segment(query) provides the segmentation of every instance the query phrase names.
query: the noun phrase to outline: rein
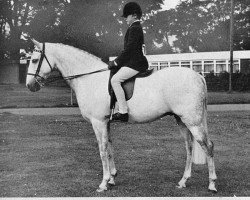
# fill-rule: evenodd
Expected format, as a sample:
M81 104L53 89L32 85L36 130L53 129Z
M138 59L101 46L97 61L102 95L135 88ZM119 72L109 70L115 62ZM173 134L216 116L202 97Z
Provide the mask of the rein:
M108 68L105 68L95 71L87 73L74 75L65 77L57 76L59 77L52 78L52 80L46 81L46 84L54 82L58 80L63 80L61 79L68 81L66 80L71 80L77 78L87 75L89 75L105 71L109 70Z
M70 80L83 76L97 73L109 70L108 68L105 68L95 71L87 73L75 75L64 77L62 78L65 80Z
M41 57L39 61L38 67L35 74L31 73L27 73L27 75L31 75L34 76L35 79L38 84L43 87L45 84L40 81L46 80L41 76L39 74L44 57L45 58L47 62L51 69L51 71L53 70L52 66L49 61L45 53L45 43L43 43L43 50L38 50L34 49L34 51L41 53ZM99 70L87 73L80 74L68 76L67 77L63 77L61 78L61 76L56 77L51 80L46 82L46 84L51 83L62 79L68 81L66 80L71 80L77 78L87 75L89 75L105 71L109 70L108 68L104 68ZM36 77L39 77L41 80L40 80Z

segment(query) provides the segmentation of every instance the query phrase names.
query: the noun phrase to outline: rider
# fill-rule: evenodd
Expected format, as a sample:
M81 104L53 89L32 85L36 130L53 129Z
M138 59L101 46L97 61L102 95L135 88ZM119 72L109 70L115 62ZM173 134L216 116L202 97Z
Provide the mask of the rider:
M121 85L123 82L139 73L139 72L143 72L147 70L148 66L148 62L146 58L143 54L144 37L142 27L140 21L142 15L142 11L140 7L137 3L133 2L129 2L124 6L123 13L122 17L126 18L126 21L129 26L125 36L124 43L124 49L117 58L109 63L109 69L119 69L119 71L112 77L111 82L114 92L116 96L119 108L119 112L112 115L112 120L116 121L120 121L127 122L128 120L128 108L127 103L125 97L124 91Z

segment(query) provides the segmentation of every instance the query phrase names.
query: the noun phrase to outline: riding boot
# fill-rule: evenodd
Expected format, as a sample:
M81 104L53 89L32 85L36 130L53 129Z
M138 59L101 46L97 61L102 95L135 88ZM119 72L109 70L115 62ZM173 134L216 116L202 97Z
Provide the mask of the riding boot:
M113 114L112 116L112 120L110 121L117 121L124 122L128 122L128 113L126 113L122 114L118 112L118 113Z

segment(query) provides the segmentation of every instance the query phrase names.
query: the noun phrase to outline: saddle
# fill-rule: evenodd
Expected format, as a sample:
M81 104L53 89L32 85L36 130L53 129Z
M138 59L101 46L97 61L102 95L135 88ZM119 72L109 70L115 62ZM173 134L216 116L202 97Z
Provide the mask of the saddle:
M150 76L153 72L153 69L149 69L151 70L146 70L148 71L138 73L138 74L122 83L122 87L125 93L125 97L127 101L132 98L134 90L134 86L136 78L142 78ZM113 69L110 71L110 75L108 88L109 94L111 98L110 105L110 109L114 108L115 104L117 100L115 94L111 85L111 79L113 76L119 69Z

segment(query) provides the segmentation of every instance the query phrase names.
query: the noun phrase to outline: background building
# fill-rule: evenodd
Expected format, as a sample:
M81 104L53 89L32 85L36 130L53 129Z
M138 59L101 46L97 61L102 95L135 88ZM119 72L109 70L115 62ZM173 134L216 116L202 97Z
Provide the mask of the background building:
M166 67L187 67L192 69L204 75L211 73L218 74L222 72L230 72L230 51L221 51L219 52L211 52L189 53L172 54L150 55L146 55L149 62L150 69L160 70ZM250 73L250 49L245 51L234 51L234 62L233 71L234 73L239 72L243 73L248 74Z
M162 69L166 67L187 67L192 69L197 72L202 74L205 76L206 74L213 73L216 75L223 72L230 72L230 51L219 51L217 52L210 52L188 53L162 54L154 55L146 55L148 60L150 69L158 70ZM234 51L234 60L233 73L240 72L246 74L250 74L250 50L246 50L242 51ZM110 57L110 61L116 58L114 57Z

